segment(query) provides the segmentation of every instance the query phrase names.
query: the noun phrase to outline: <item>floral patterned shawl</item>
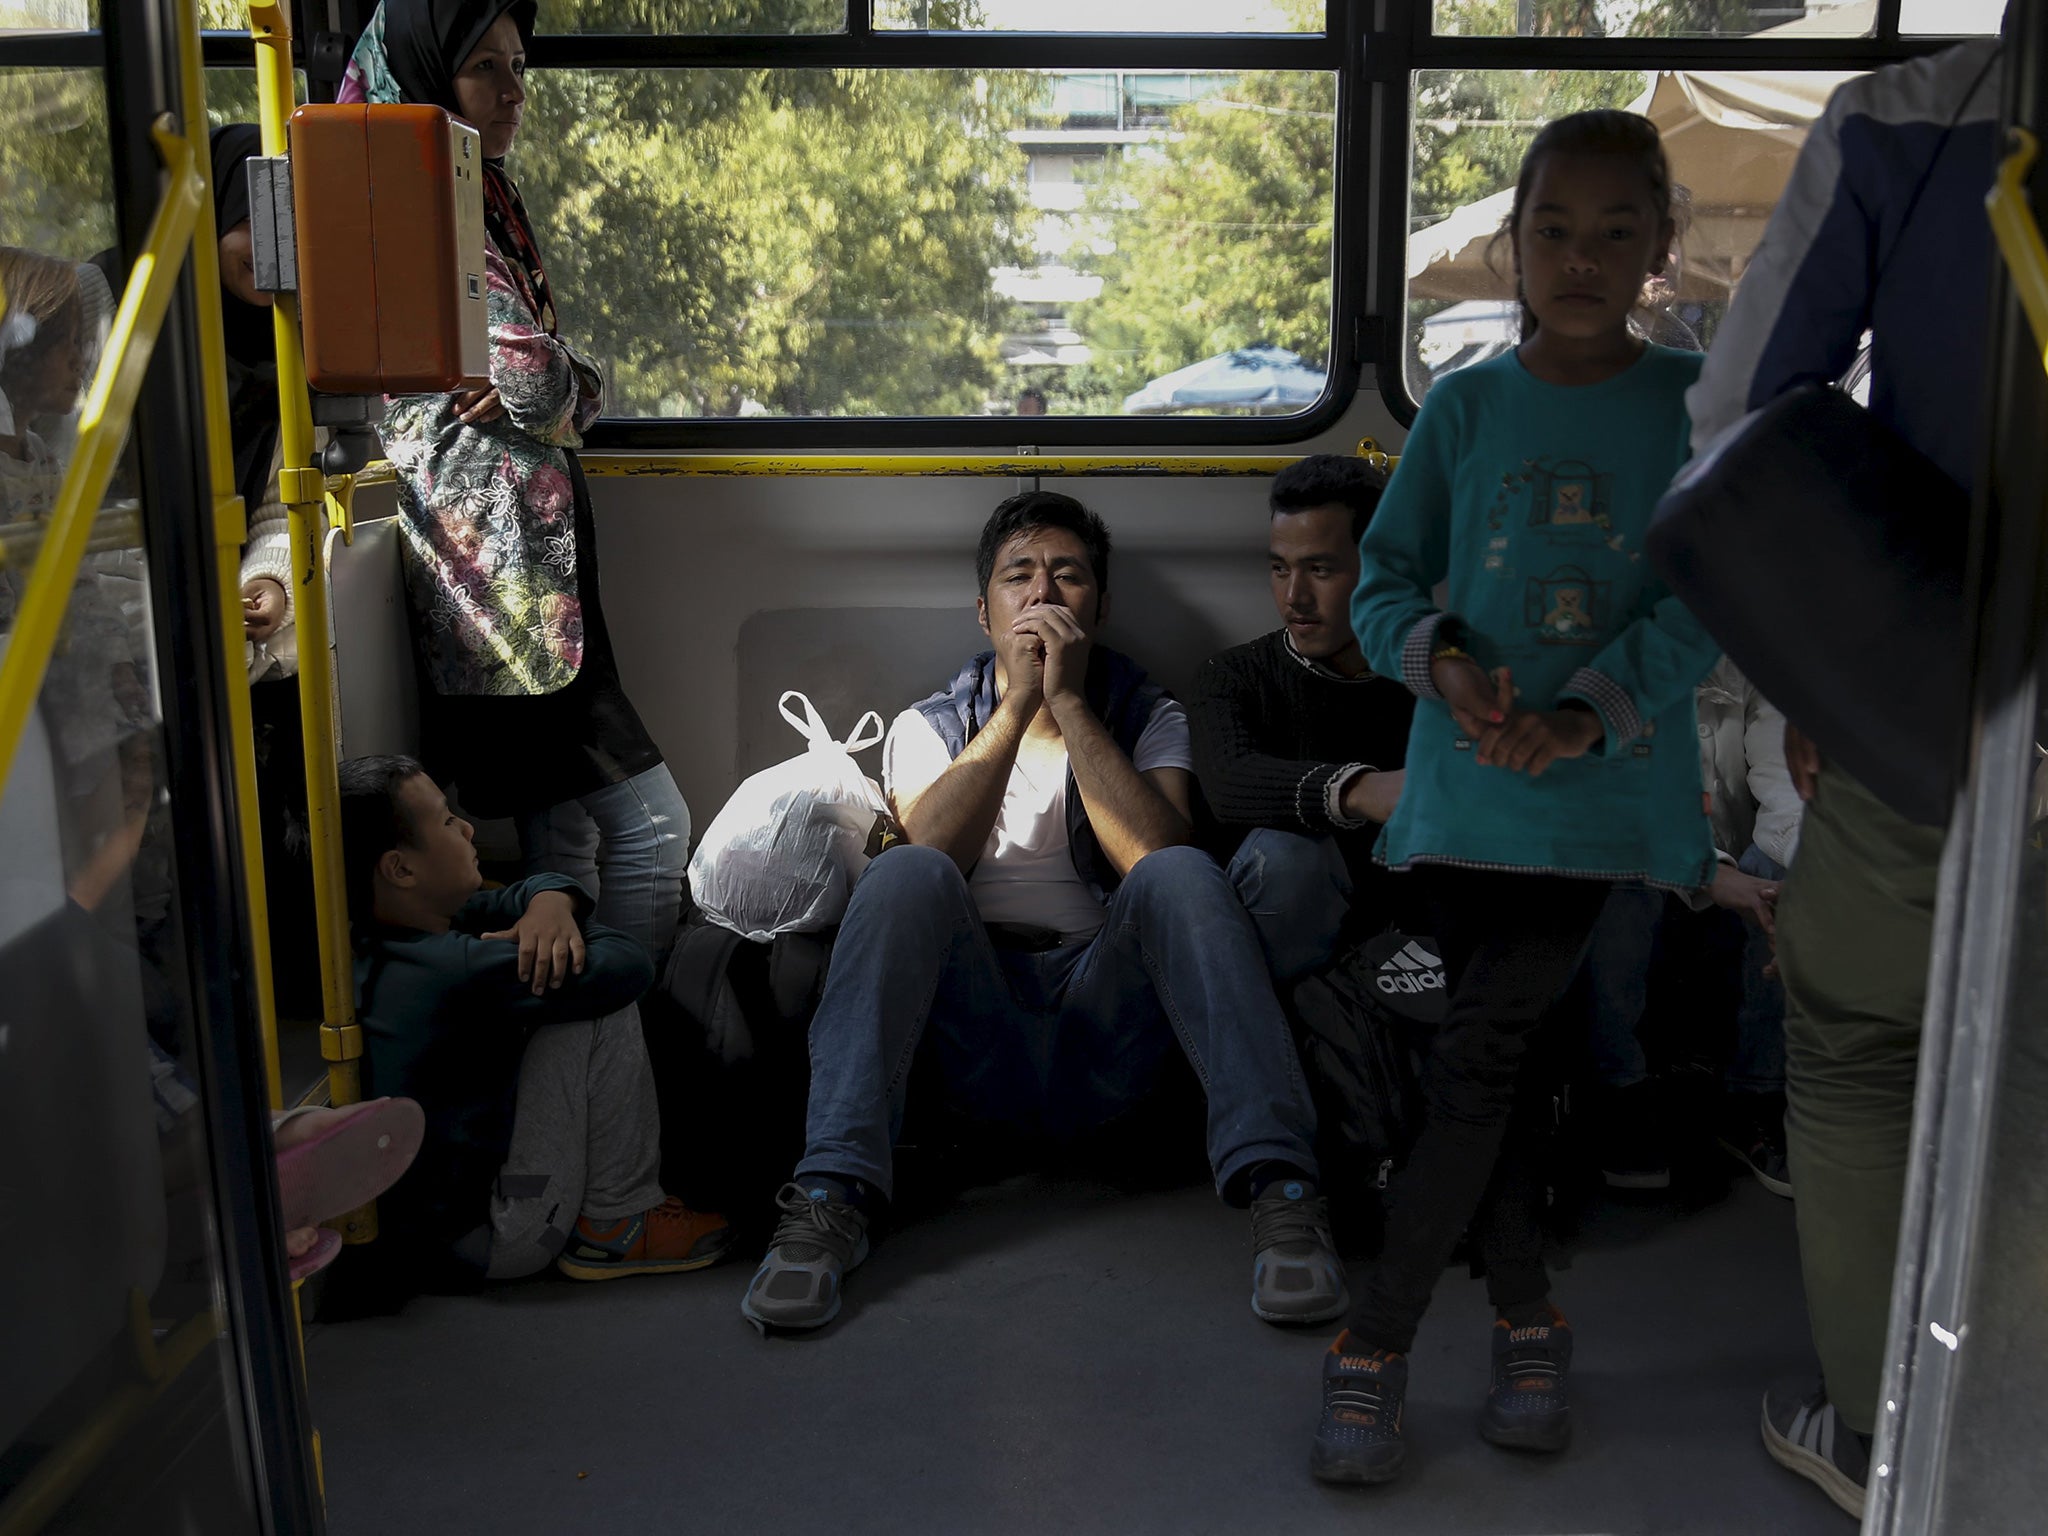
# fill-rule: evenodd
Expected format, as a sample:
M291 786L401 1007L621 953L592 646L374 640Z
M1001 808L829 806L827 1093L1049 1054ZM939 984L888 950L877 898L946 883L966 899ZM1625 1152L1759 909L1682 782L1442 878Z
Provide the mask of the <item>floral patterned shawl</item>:
M601 409L602 377L597 366L555 335L553 307L522 205L500 166L486 181L504 183L492 202L486 258L490 375L505 407L501 418L474 426L457 420L453 395L391 397L382 431L386 452L398 475L408 587L430 680L440 693L462 695L535 695L557 691L575 679L583 660L583 603L578 587L574 493L568 457ZM387 13L395 8L426 7L430 0L386 0L363 32L337 99L376 103L406 100L385 47Z

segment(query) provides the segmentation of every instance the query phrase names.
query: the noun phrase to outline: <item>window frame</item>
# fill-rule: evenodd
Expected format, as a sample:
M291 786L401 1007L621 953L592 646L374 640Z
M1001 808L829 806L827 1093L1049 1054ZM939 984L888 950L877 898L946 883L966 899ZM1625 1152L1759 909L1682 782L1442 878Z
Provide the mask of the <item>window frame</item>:
M604 416L585 437L590 451L759 450L921 447L1014 449L1021 436L1044 448L1244 446L1302 443L1336 426L1370 379L1390 414L1405 428L1418 410L1405 381L1406 273L1413 74L1431 69L1866 69L1938 52L1955 40L1899 35L1900 0L1879 0L1874 36L1859 38L1543 38L1436 36L1432 0L1325 0L1325 30L1321 34L929 33L873 30L867 0L849 0L846 32L796 35L542 34L534 42L535 68L560 70L714 68L1300 70L1335 76L1331 352L1324 396L1301 414L1262 417L1051 416L1032 418L1028 430L1008 416L672 418ZM98 33L0 37L0 67L99 64ZM295 60L319 100L333 89L309 68L316 0L296 0ZM253 65L254 47L246 34L214 32L203 38L208 66ZM366 21L375 3L344 4L345 21Z

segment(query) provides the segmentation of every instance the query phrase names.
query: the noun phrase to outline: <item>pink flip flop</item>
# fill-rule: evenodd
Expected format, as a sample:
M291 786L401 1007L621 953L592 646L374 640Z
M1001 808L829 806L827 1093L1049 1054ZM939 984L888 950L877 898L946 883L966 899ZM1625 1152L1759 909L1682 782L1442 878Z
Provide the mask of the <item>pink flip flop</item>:
M343 1245L341 1235L329 1228L319 1228L316 1245L305 1254L288 1260L290 1278L294 1281L302 1280L323 1269L339 1254Z
M278 1152L276 1162L284 1229L291 1230L313 1226L363 1206L392 1185L407 1168L420 1147L424 1132L424 1114L417 1102L403 1098L384 1098L345 1108L318 1135Z

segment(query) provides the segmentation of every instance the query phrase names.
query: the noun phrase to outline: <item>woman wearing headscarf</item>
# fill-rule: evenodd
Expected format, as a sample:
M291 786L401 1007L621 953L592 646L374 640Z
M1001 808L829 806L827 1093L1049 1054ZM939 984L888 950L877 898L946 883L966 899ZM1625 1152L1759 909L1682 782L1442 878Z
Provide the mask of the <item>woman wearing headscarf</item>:
M689 832L688 808L620 683L600 600L591 506L576 450L602 407L600 369L560 337L550 285L526 209L504 166L524 105L525 50L535 16L534 0L384 0L356 48L338 100L438 104L476 128L483 142L490 381L488 390L390 399L382 439L398 476L408 586L422 675L426 759L439 777L454 780L469 813L514 817L530 867L566 873L598 887L597 921L633 934L659 957L670 941L680 908Z
M261 131L254 124L230 124L214 129L210 140L235 491L247 510L248 533L241 564L241 599L248 668L274 987L280 1011L298 1017L318 1011L320 975L310 866L294 846L308 810L298 691L294 591L289 516L277 482L283 460L272 295L256 288L247 159L261 154Z
M244 624L252 682L292 678L296 665L288 514L276 487L280 458L280 418L271 296L255 287L246 159L262 154L260 129L254 124L227 124L212 131L211 150L235 487L246 507L249 531L241 568Z

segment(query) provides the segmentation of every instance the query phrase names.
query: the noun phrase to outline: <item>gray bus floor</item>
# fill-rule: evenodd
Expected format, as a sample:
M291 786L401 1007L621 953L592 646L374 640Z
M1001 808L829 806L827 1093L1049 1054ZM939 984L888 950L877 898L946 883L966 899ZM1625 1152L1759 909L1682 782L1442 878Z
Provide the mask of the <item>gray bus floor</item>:
M1719 1202L1681 1215L1665 1204L1594 1204L1555 1294L1577 1326L1574 1446L1556 1459L1507 1454L1479 1442L1473 1425L1487 1379L1489 1315L1481 1284L1448 1270L1415 1349L1407 1418L1412 1460L1402 1482L1372 1491L1325 1490L1306 1471L1321 1354L1334 1329L1280 1332L1249 1313L1249 1221L1198 1187L1131 1195L1080 1178L1027 1176L978 1189L891 1233L850 1281L842 1318L813 1337L760 1339L737 1315L750 1261L695 1274L588 1285L545 1276L470 1297L418 1297L396 1316L314 1326L309 1332L310 1389L322 1437L331 1528L338 1536L566 1531L1299 1533L1371 1530L1414 1536L1670 1536L1738 1531L1844 1536L1854 1527L1814 1488L1771 1464L1756 1430L1764 1386L1810 1360L1790 1206L1743 1179Z

